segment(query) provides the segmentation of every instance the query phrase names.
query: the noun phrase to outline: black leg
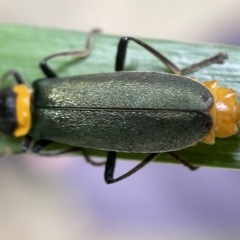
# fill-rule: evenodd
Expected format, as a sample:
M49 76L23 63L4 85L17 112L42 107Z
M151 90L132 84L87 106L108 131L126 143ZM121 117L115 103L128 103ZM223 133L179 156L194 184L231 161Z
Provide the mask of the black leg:
M27 134L24 139L22 145L22 152L24 152L28 151L28 150L33 143L33 138L28 134Z
M92 44L95 33L96 34L100 32L100 29L93 29L87 36L84 49L80 50L74 50L63 52L56 53L46 57L39 63L40 67L45 75L49 78L53 78L57 77L57 75L54 70L51 69L47 63L49 60L55 58L65 56L75 56L80 58L84 58L88 56L90 53L92 48Z
M228 57L226 53L219 52L219 53L213 56L198 63L193 64L182 69L178 68L174 63L158 51L147 44L135 38L126 36L120 39L118 46L116 58L115 69L117 71L123 71L124 69L124 63L125 61L128 42L131 40L144 48L151 53L156 57L168 67L172 73L176 74L183 75L193 72L201 68L214 63L223 63L225 59L229 58Z
M92 165L95 166L102 166L106 164L106 161L101 162L97 162L91 159L88 154L85 148L78 147L79 150L77 151L81 151L86 161L87 162Z
M14 70L11 70L7 72L1 77L0 82L1 86L5 80L10 76L12 76L16 83L17 84L25 84L25 83L21 75L18 71Z
M78 152L82 152L82 153L84 157L87 162L94 166L100 166L105 165L106 162L96 162L91 159L84 148L80 147L73 147L66 149L53 151L41 152L43 149L53 143L52 141L48 140L40 140L34 144L32 148L32 152L35 153L40 156L44 156L48 157L52 156L52 157L61 155L69 153Z
M35 153L41 155L40 151L46 147L53 143L53 141L49 140L42 139L40 140L35 143L34 144L32 147L32 149L31 149L33 153Z
M11 152L11 155L16 155L20 154L25 153L29 150L31 145L32 145L33 141L32 137L28 134L24 137L24 141L23 139L21 150L17 151Z
M105 177L105 182L108 184L115 183L126 178L130 176L142 168L150 162L154 160L160 153L152 153L148 155L145 159L132 169L126 173L117 178L114 179L114 172L116 160L117 154L116 152L110 151L108 153L106 165L104 179Z
M184 159L182 159L174 152L168 152L168 154L176 160L180 162L191 170L193 171L198 169L199 167L194 166Z

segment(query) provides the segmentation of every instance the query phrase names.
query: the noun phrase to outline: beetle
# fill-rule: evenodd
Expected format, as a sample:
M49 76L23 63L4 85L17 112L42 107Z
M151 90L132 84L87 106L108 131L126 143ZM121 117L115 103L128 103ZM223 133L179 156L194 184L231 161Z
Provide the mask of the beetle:
M202 83L182 75L195 71L213 63L223 63L227 57L227 53L219 53L198 63L191 65L181 70L166 57L152 47L138 39L130 37L122 37L119 42L116 57L115 72L84 75L61 78L48 65L49 60L60 56L73 55L80 57L87 57L91 51L93 36L100 31L95 29L88 34L85 48L81 51L72 51L56 53L46 57L40 63L40 67L47 78L34 81L31 91L27 88L21 75L16 71L9 71L3 76L2 81L10 75L14 78L16 83L13 87L0 90L0 132L16 137L24 137L21 153L30 150L34 153L46 156L57 155L69 152L81 151L88 162L94 165L105 165L105 183L115 183L133 174L158 156L161 152L166 152L192 170L197 169L185 160L180 158L174 151L194 145L199 142L213 144L216 137L227 137L236 133L238 129L236 124L240 119L240 108L237 102L237 93L233 90L223 87L219 87L217 81L211 81ZM155 56L167 66L174 74L150 72L123 72L128 43L130 40L140 45ZM117 152L150 153L145 159L132 169L119 177L114 178L114 174ZM108 151L106 163L92 161L87 154L85 148L94 148ZM43 153L42 149L54 142L64 143L72 147L68 149L62 149L54 153L48 152Z

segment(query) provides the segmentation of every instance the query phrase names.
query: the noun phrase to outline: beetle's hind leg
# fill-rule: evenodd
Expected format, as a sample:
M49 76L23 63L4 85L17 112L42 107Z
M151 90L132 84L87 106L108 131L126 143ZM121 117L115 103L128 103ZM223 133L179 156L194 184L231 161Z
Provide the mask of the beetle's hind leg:
M189 169L193 171L198 169L199 167L194 166L184 159L180 158L175 152L168 152L168 154L176 160L180 162L185 166L189 168Z
M69 153L77 152L81 152L83 155L86 161L87 162L94 166L101 166L106 164L106 162L97 162L91 159L88 154L85 148L79 147L72 147L67 149L63 149L54 151L50 151L42 152L43 149L53 143L54 142L50 140L46 140L42 139L33 144L32 148L31 149L32 152L40 156L52 157L62 155Z
M108 153L106 165L105 170L104 179L105 177L105 182L109 184L114 183L115 183L126 178L130 176L142 168L150 162L154 160L160 153L152 153L150 154L136 166L126 173L116 178L113 177L114 173L116 161L117 153L112 151L109 151Z
M53 69L49 66L47 62L51 59L59 57L68 56L74 56L79 58L83 58L87 57L90 53L91 52L94 35L102 31L99 29L94 29L88 33L85 44L85 47L81 50L75 50L60 52L50 55L46 57L39 63L40 67L44 73L48 78L52 78L57 77L57 75Z
M169 59L158 51L149 45L142 41L133 37L125 36L120 39L118 46L115 65L115 70L118 71L123 71L124 69L124 65L128 43L130 40L136 43L144 48L151 53L156 57L164 64L168 67L171 72L175 74L184 75L198 70L199 69L212 64L214 63L218 63L220 64L224 62L228 57L227 53L220 52L213 56L209 58L203 60L197 63L192 64L182 69L181 69L177 66Z

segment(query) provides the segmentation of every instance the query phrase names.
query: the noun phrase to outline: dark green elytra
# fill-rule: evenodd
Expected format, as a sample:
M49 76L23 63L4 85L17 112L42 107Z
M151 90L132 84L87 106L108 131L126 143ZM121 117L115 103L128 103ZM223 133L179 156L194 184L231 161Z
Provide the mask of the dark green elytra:
M144 72L116 72L112 73L87 75L57 79L45 79L34 81L33 88L32 112L33 122L30 134L33 138L46 139L75 146L123 152L166 152L181 149L192 145L200 141L210 131L212 124L212 119L208 111L213 103L213 98L209 90L198 82L186 77L164 73Z

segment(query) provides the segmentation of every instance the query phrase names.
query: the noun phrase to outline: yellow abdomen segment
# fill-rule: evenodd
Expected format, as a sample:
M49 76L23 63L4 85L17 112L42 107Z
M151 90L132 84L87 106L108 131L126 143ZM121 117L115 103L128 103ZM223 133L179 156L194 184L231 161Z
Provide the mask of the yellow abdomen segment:
M240 119L240 106L237 100L237 92L231 89L223 87L219 87L217 81L213 80L202 84L207 87L211 92L214 98L214 103L209 112L211 114L213 121L213 125L210 131L207 136L200 141L209 144L213 144L215 141L215 137L224 138L234 135L238 132L238 128L237 124Z
M17 126L13 134L13 136L18 137L26 135L29 131L31 126L31 119L30 104L30 100L31 94L30 92L24 84L19 84L15 86L14 86L13 90L16 94L16 114Z

